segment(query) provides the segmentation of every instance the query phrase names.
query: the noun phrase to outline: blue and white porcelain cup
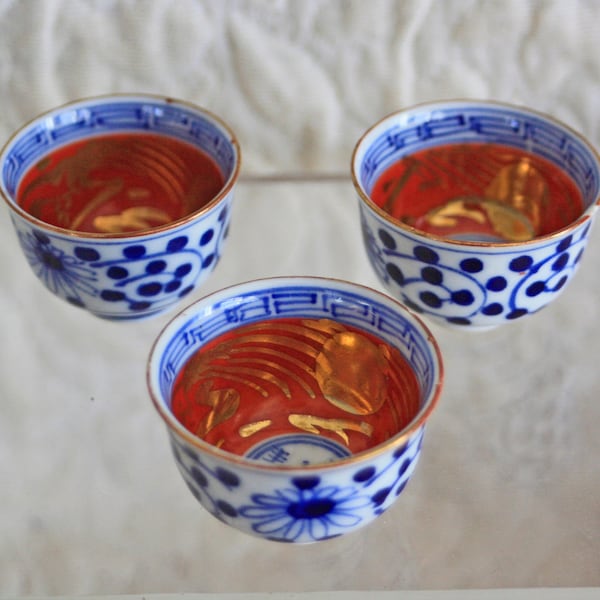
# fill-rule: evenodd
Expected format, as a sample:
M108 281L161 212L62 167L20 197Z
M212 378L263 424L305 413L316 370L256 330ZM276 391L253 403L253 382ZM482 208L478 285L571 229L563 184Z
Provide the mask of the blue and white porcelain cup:
M596 213L600 191L600 160L596 151L580 134L551 117L532 110L496 102L466 100L433 102L406 109L387 116L367 130L356 144L351 161L351 174L356 192L365 248L370 262L379 280L392 295L423 316L439 324L473 330L493 328L537 312L558 297L578 269ZM465 145L478 143L523 151L547 161L570 178L581 196L581 205L562 227L537 235L529 213L520 206L525 203L534 211L556 210L544 194L544 181L529 168L522 188L530 187L509 207L499 191L503 185L490 185L490 198L475 198L476 208L494 209L499 218L512 220L520 229L517 238L504 239L474 234L444 235L440 227L433 233L416 227L414 222L394 217L372 200L373 190L383 173L393 165L420 152L452 145ZM450 197L448 206L436 207L438 221L451 224L459 214ZM483 176L490 164L473 162L457 176ZM432 164L432 178L448 172L448 165ZM422 201L427 189L423 186L410 198L414 206ZM539 201L525 193L540 194ZM506 189L512 182L501 181ZM475 217L480 218L483 213L474 211ZM522 236L529 228L531 236Z
M175 461L190 491L207 511L227 525L263 539L296 543L310 543L339 536L366 526L394 504L413 473L422 448L425 426L439 400L443 382L442 358L437 343L421 320L397 301L372 289L340 280L311 277L278 277L242 283L209 295L184 309L162 330L150 351L146 380L153 403L166 426ZM391 395L383 403L375 401L374 387L370 386L359 410L340 408L332 389L321 399L322 383L309 357L328 345L336 335L351 342L339 360L353 372L367 365L374 346L362 343L366 332L398 351L415 377L416 390L414 407L402 425L394 418L380 418L390 407ZM174 414L173 401L183 368L193 356L197 367L212 379L201 383L201 394L192 400L206 412L203 431L222 426L227 434L218 433L218 443L209 443L205 437L197 435ZM255 349L265 334L256 330L265 320L282 323L293 339L289 348L282 339L272 339L259 350ZM214 349L215 340L249 325L255 335L244 333L241 339L257 352L250 360L248 346L238 353L230 340ZM307 338L296 339L297 328L289 325L290 317L315 327ZM250 415L241 408L245 396L259 389L258 402L250 401ZM269 429L272 421L290 420L286 431ZM252 446L241 453L230 449L240 442ZM363 446L359 452L351 451L352 435ZM318 400L319 406L304 404L309 397ZM384 372L374 368L367 375L376 377ZM384 439L373 443L382 429L386 429ZM198 352L209 346L209 351L198 361ZM303 416L288 414L290 405ZM253 442L251 437L260 431L261 441ZM336 389L341 396L348 391L347 386ZM264 406L268 416L257 417ZM217 410L221 400L225 410ZM360 333L348 333L351 327Z
M218 117L206 110L186 102L149 95L106 95L77 101L50 111L29 122L12 136L0 153L0 191L6 202L23 252L34 273L54 295L99 317L114 320L129 320L152 316L170 309L203 283L213 270L222 254L230 222L234 192L240 168L240 148L234 132ZM51 153L72 144L109 134L150 134L183 142L205 153L216 164L224 183L213 198L200 208L158 225L141 225L137 231L88 232L48 223L24 210L17 201L17 193L27 171L42 161ZM139 158L153 177L165 172L165 183L178 193L177 161L168 162L159 147L153 154ZM137 157L124 155L123 164L135 170ZM58 197L57 202L68 201Z

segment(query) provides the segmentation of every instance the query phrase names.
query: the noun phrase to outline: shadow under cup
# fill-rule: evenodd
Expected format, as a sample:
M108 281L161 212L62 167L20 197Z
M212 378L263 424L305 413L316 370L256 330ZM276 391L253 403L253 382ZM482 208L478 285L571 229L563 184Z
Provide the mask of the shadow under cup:
M443 324L485 329L536 312L558 295L577 269L596 212L600 186L600 163L597 153L583 137L555 119L528 109L487 101L444 101L413 107L385 117L366 132L357 143L352 160L352 178L358 195L363 237L369 259L380 280L392 294L417 311Z

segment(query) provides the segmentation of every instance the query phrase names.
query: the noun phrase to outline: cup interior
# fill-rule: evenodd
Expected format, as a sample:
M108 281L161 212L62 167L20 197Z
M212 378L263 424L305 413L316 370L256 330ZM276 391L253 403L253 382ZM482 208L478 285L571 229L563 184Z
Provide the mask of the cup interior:
M371 128L357 143L352 162L353 179L361 197L400 226L408 226L430 235L451 240L497 243L518 243L551 234L569 226L594 207L600 190L600 171L597 153L579 134L552 118L526 109L486 102L449 102L425 105L390 115Z
M437 346L421 322L391 299L372 290L340 282L319 283L312 280L289 278L282 280L243 284L202 299L175 318L159 336L149 360L149 386L155 405L171 430L211 452L219 451L268 464L300 466L333 462L368 451L415 430L426 418L436 401L441 381L441 361Z
M239 153L235 137L228 126L207 111L182 102L150 96L112 96L75 102L42 115L18 131L5 147L0 157L1 172L0 185L11 207L31 218L65 230L110 235L164 227L204 208L223 195L237 172Z

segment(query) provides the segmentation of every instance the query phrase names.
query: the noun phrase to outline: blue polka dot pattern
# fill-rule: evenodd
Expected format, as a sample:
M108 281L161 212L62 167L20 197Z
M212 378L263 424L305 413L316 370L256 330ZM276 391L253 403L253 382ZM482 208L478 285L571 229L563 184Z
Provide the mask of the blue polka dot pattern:
M579 135L560 122L523 108L490 102L457 101L453 102L435 102L406 109L390 115L375 123L357 143L352 156L353 183L357 193L362 235L368 258L378 278L390 293L412 309L439 322L475 328L488 328L535 313L551 302L568 284L579 265L596 211L597 200L600 195L600 161L594 148ZM473 231L450 241L419 231L405 222L395 222L369 199L376 185L386 171L406 157L430 148L469 143L488 143L523 149L550 161L570 177L581 195L581 210L577 218L561 230L522 242L498 243ZM438 214L443 219L455 219L457 215L451 211ZM414 207L422 201L415 187Z
M529 270L534 260L528 255L520 256L512 259L509 263L509 267L511 271L519 272L523 272Z
M486 288L491 291L498 292L503 291L507 286L507 280L502 276L493 276L488 280L486 284Z
M155 296L160 293L162 289L162 285L157 282L151 282L149 283L143 284L138 287L138 295L143 296L149 297L150 296Z
M199 242L200 246L206 246L213 239L214 235L214 230L211 228L204 232L201 237Z
M443 281L443 272L436 268L432 267L426 267L421 270L421 274L423 278L423 280L433 285L441 285Z
M403 310L386 294L337 280L290 277L244 283L207 296L191 305L163 329L149 363L149 386L156 406L166 422L175 461L184 480L197 500L214 516L231 526L265 539L291 543L306 543L329 539L352 531L369 523L392 506L413 474L420 454L427 418L440 392L442 372L438 351L429 331L409 311ZM347 431L370 437L374 445L365 451L351 454L346 442L317 425L315 432L308 432L301 424L298 432L282 434L277 428L262 430L243 456L235 455L193 437L183 429L171 409L171 399L177 375L202 346L239 327L274 318L308 318L334 318L342 324L351 324L392 344L408 361L419 383L421 410L414 421L390 438L385 426L386 443L378 444L373 440L380 432L356 430L350 423L362 423L362 415L348 415Z
M413 252L414 256L419 260L423 262L427 263L436 264L439 260L439 255L433 250L425 246L418 245L414 247Z
M420 293L420 298L423 303L429 307L434 308L438 308L442 306L444 302L434 293L429 291L425 291Z
M91 248L81 247L74 247L74 255L78 258L83 261L90 262L97 261L100 257L99 253L95 249ZM49 243L49 239L45 236L42 238L38 235L38 239L42 239L46 239L46 243Z
M335 475L331 481L320 475L292 475L287 478L282 477L277 487L257 485L243 469L223 468L175 435L171 435L171 446L176 463L194 497L216 518L259 537L280 542L312 542L331 539L365 524L386 511L407 485L419 457L423 436L422 427L408 442L385 460L375 460L372 464L348 470L344 480Z
M390 276L398 285L403 286L405 281L404 276L401 270L396 264L389 263L385 266L387 271Z
M584 222L560 239L542 239L527 244L525 252L517 246L511 245L488 248L446 246L431 240L426 244L415 234L396 230L361 206L360 218L363 238L369 259L377 275L391 293L413 310L452 325L486 328L517 319L538 311L563 289L577 268L587 242L588 224Z
M166 247L166 252L173 253L183 249L187 244L188 240L187 236L180 236L173 239L169 240Z
M565 252L559 256L553 263L551 268L555 271L560 271L564 269L567 265L569 261L569 253Z
M95 307L93 312L99 316L111 319L134 318L162 311L176 299L182 298L193 290L198 280L202 281L214 267L226 235L227 221L197 233L196 243L192 244L188 235L178 235L160 242L152 238L147 243L119 244L98 241L93 248L81 245L70 248L62 242L60 236L41 232L35 229L17 227L19 240L29 262L49 289L75 306L90 309L90 304L105 303L101 308Z
M557 252L562 252L568 248L571 244L573 240L573 236L572 235L568 235L563 239L561 240L557 246ZM584 236L588 234L587 233L588 226L586 226L586 230L583 234Z
M106 272L109 278L117 280L119 279L123 279L129 276L129 272L126 268L119 266L110 266Z
M460 268L464 271L470 273L478 273L484 269L484 264L482 260L478 258L465 258L460 263Z
M384 246L391 250L395 250L396 246L394 239L392 235L388 234L386 230L380 229L378 233L381 240Z
M121 301L127 299L124 293L119 291L111 290L103 290L99 293L103 299L110 302L116 302Z
M224 468L218 467L215 472L216 478L225 485L230 488L236 487L240 485L240 480L238 476L233 472Z
M134 260L142 257L146 254L146 249L144 245L131 245L133 246L128 246L123 249L123 256L128 259Z
M21 247L36 276L55 295L102 318L120 320L144 318L165 311L204 282L217 264L227 238L239 163L239 148L233 133L227 125L203 109L176 100L147 95L120 95L82 100L58 108L30 122L12 138L4 153L6 167L0 175L1 183L13 212L13 221ZM120 133L124 130L150 132L177 138L198 148L212 158L228 183L218 198L193 215L156 229L112 236L70 232L47 226L24 214L16 199L16 192L26 172L56 148L102 134Z
M184 277L189 273L190 273L192 269L192 265L189 263L185 263L180 265L175 269L174 273L175 277L179 278L183 278Z
M168 282L165 286L165 291L169 293L176 291L181 286L181 282L179 279L175 279Z
M215 257L211 254L207 255L209 256L206 256L202 264L202 267L205 268L209 268L213 262Z
M365 482L373 478L376 472L376 468L373 466L369 466L362 468L353 475L353 479L357 482Z
M452 302L463 306L467 306L472 305L475 300L472 293L468 290L459 290L452 292L451 297Z
M167 267L167 262L161 259L162 260L155 260L147 264L145 271L150 274L155 274L163 272Z
M504 309L503 305L500 303L494 302L487 305L482 308L482 312L484 315L493 316L498 315L502 313Z
M526 289L526 294L531 297L536 296L542 293L546 290L546 286L545 282L541 281L535 281L529 285Z

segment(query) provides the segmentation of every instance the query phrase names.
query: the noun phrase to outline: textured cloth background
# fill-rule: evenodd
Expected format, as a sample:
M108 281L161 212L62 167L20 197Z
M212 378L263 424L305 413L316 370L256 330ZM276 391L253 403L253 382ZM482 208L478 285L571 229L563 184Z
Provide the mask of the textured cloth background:
M555 586L600 586L600 456L598 358L600 351L598 232L592 241L576 280L551 308L507 329L476 335L436 329L446 360L446 392L428 431L425 450L414 478L395 508L362 532L321 545L296 548L256 541L229 530L199 508L176 472L163 427L149 402L145 386L145 362L151 342L170 315L132 325L104 323L53 298L34 278L19 251L6 210L0 211L0 331L0 596L111 593ZM150 92L193 101L218 113L236 129L244 152L243 174L316 172L347 174L352 147L363 130L385 114L417 102L456 97L490 98L528 105L560 118L600 145L600 1L526 0L0 0L0 139L40 112L78 97L115 92ZM254 277L284 274L310 274L343 277L378 287L362 252L353 189L344 181L330 184L241 184L226 255L202 293Z
M111 92L152 92L193 100L225 116L238 131L246 153L246 169L346 169L349 153L360 131L385 114L408 104L442 98L468 97L493 98L531 105L565 120L594 139L598 136L597 101L599 62L597 48L599 3L519 0L372 0L368 1L310 0L167 1L157 0L5 0L0 3L2 35L0 83L4 91L1 128L3 136L40 111L81 96Z

